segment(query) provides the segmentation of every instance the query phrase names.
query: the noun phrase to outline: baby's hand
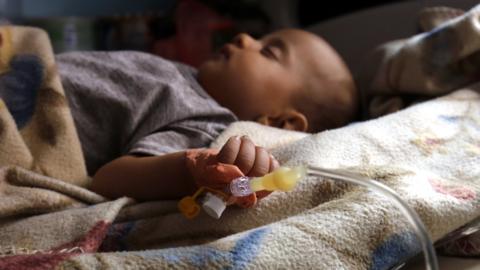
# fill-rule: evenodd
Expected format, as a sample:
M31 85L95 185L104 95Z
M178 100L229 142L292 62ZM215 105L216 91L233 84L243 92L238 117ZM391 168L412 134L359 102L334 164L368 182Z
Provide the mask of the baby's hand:
M218 162L235 165L241 170L244 175L254 177L262 176L271 172L280 166L278 162L264 147L257 146L246 136L241 137L237 136L229 138L216 157ZM272 192L261 191L256 193L258 199L263 198ZM251 206L250 203L246 203L245 207Z
M220 151L213 149L193 149L186 151L186 166L193 178L197 187L207 187L220 190L227 188L232 180L243 175L254 177L262 176L276 169L279 165L278 161L272 156L262 147L255 146L249 138L245 137L231 137L222 148ZM272 192L261 191L242 197L231 197L228 201L229 205L233 203L243 207L250 207L254 205L258 199L263 198Z

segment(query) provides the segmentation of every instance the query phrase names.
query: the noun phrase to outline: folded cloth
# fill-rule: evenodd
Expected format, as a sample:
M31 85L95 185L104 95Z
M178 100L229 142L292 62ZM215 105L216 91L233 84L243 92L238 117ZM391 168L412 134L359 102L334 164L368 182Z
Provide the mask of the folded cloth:
M86 186L89 181L86 171L81 148L73 121L55 65L54 57L47 33L41 30L27 27L8 26L0 26L0 166L19 166L49 176L82 186Z
M421 31L424 32L430 31L438 27L442 24L448 22L448 21L464 14L465 12L464 10L460 9L443 6L435 6L433 7L428 7L421 10L418 16L418 23Z
M392 41L381 46L369 55L364 72L357 77L362 91L365 117L372 118L394 112L420 101L445 94L478 81L480 70L480 29L478 25L480 14L480 4L461 15L439 25L430 31L416 35L407 39Z

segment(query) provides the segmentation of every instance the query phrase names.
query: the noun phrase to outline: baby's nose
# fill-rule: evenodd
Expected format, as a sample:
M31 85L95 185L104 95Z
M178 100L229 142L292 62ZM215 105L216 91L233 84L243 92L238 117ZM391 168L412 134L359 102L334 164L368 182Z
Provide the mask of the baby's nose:
M247 48L255 44L256 40L249 35L245 33L241 33L234 37L233 42L237 47L242 48L242 49Z

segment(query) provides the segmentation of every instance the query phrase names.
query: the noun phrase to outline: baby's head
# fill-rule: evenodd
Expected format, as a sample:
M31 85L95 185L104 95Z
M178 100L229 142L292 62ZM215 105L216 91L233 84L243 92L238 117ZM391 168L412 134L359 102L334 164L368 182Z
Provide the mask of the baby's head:
M245 34L240 34L222 48L217 56L205 62L199 69L198 79L200 83L217 102L233 111L240 120L256 121L270 126L301 131L318 131L338 127L346 124L354 118L358 107L358 97L351 74L339 55L321 38L306 31L289 29L275 32L257 40Z

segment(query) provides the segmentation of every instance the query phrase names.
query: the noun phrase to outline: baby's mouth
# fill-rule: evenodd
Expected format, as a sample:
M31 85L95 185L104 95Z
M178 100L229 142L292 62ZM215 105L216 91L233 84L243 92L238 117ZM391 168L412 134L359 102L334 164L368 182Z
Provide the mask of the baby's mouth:
M219 50L219 54L225 59L228 60L230 57L232 53L232 47L233 45L229 43L227 43Z

